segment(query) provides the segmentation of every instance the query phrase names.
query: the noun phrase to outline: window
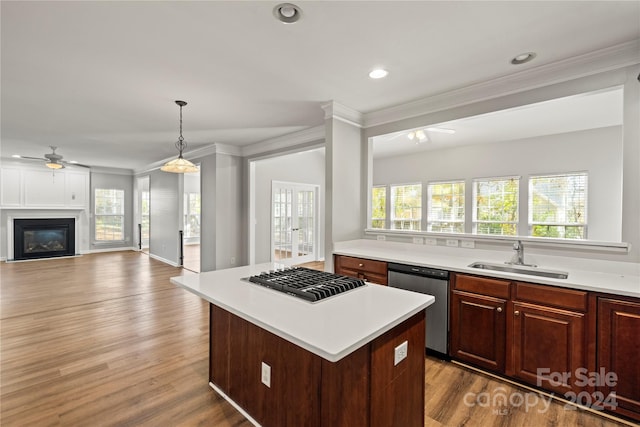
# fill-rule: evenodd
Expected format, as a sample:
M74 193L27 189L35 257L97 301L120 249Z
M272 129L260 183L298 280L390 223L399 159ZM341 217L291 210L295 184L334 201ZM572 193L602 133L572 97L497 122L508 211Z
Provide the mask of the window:
M529 181L529 227L531 236L572 239L585 239L587 223L587 173L582 173L570 174L532 176Z
M141 237L143 241L148 244L149 239L150 223L150 191L142 191L141 194Z
M452 182L447 182L429 183L428 191L427 231L433 232L450 233L464 233L465 211L465 186L464 181L454 181Z
M386 186L374 186L372 189L372 199L371 222L371 228L385 229L386 212L386 208L387 190Z
M391 185L391 229L416 230L421 230L422 206L422 184L411 184L409 185Z
M474 234L494 235L506 235L513 236L517 235L519 184L519 177L507 177L501 178L478 179L474 180L473 199L474 199L473 220L473 230Z
M195 238L200 237L200 193L184 193L184 205L183 209L184 217L184 238Z
M95 241L124 241L124 190L114 189L105 189L95 188Z

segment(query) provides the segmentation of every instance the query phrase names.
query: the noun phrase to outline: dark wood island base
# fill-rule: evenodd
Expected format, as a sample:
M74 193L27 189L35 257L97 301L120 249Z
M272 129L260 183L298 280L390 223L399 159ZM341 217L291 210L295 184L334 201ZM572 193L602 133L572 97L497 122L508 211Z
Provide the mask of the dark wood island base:
M337 427L341 426L424 427L424 392L425 314L423 310L336 362L331 362L249 322L215 305L210 303L210 382L241 408L256 422L265 427L310 426ZM407 357L394 366L394 350L406 340L408 344ZM265 385L261 380L263 362L270 367L270 386Z

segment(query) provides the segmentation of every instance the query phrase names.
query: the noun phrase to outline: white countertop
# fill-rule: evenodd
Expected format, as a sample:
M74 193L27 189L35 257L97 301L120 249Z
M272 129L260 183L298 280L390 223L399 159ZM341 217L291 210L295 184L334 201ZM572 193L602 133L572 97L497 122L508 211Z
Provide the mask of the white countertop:
M171 282L236 315L331 362L337 361L424 309L436 300L433 296L372 284L367 285L327 299L312 303L241 279L283 266L279 264L267 263L196 274L190 274L171 278Z
M336 254L411 265L435 268L484 276L497 277L526 282L545 284L568 288L636 297L640 298L640 265L635 263L595 260L555 256L533 255L524 254L526 262L535 263L541 269L561 270L569 274L567 279L554 279L536 276L470 268L469 264L479 262L503 264L513 253L509 252L421 245L406 243L362 239L334 243L334 253Z

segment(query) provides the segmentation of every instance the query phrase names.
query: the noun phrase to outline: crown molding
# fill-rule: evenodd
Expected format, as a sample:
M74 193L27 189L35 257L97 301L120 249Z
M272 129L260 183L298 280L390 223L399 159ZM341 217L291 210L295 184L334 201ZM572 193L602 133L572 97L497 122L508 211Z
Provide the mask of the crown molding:
M325 125L319 125L281 136L269 139L241 147L242 151L241 155L244 157L253 157L270 152L281 151L297 146L309 143L315 141L325 139Z
M552 63L533 68L424 98L411 102L364 114L362 122L365 128L397 121L482 101L525 91L621 68L633 65L640 64L640 40L633 40L624 43Z
M335 119L360 128L363 128L363 114L356 110L334 101L331 101L320 106L325 112L324 120L331 119Z

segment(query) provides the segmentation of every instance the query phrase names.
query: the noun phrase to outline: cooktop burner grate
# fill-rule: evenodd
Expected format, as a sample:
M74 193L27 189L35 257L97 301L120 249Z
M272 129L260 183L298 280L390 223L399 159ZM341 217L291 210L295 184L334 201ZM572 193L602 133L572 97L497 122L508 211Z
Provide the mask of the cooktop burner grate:
M348 277L302 267L294 267L287 269L261 273L250 277L248 281L283 292L287 293L312 302L316 302L324 299L365 285L364 281L360 279Z

